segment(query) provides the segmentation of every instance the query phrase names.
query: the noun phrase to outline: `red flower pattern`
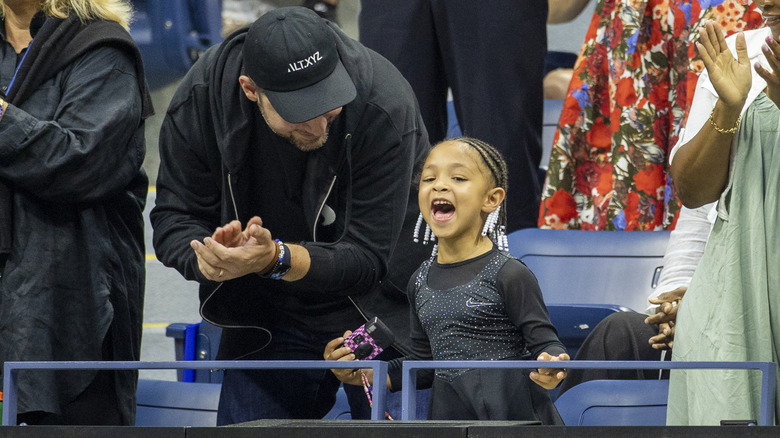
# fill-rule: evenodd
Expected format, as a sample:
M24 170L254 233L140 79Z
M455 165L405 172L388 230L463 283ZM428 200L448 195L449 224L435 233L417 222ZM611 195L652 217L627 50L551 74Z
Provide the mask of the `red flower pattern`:
M538 223L542 227L598 230L651 230L661 228L673 228L680 206L676 198L667 196L669 179L666 174L668 154L687 115L696 81L703 65L693 45L703 20L716 19L729 33L760 27L762 20L753 3L744 6L739 0L726 0L716 8L701 9L699 0L649 0L642 2L599 0L570 84L569 94L564 104L550 159ZM683 8L690 8L687 20ZM644 9L633 9L638 4L644 5Z
M637 97L633 78L629 77L624 77L618 81L615 99L617 105L621 107L633 106L637 101Z
M545 199L544 204L545 208L549 213L551 222L559 222L563 224L567 223L575 217L577 216L577 206L571 194L563 190L559 190L549 198Z

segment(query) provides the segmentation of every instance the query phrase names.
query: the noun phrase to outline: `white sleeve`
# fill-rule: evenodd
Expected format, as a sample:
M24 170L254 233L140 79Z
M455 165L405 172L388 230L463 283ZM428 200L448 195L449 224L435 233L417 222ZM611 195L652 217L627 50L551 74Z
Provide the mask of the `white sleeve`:
M671 233L663 259L663 267L658 285L648 299L680 287L688 287L695 269L703 255L710 232L716 216L714 213L716 202L693 209L682 207L675 228ZM647 310L650 314L655 313L655 305L650 305Z
M669 157L670 166L675 155L681 146L691 141L707 122L712 111L718 99L718 96L711 84L707 73L705 70L699 77L685 127L679 133L678 141L670 152Z

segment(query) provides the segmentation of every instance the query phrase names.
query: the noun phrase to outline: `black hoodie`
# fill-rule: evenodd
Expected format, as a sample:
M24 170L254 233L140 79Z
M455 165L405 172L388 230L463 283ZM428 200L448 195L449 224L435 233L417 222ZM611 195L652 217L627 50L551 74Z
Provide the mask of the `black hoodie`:
M252 185L254 169L247 155L263 149L257 129L264 124L255 102L246 99L237 81L242 69L242 49L246 29L239 30L219 45L206 51L185 77L171 103L161 129L160 144L161 163L158 177L156 205L151 214L156 254L161 262L178 270L187 279L200 282L201 313L206 320L224 327L267 327L271 318L281 312L294 315L298 310L311 320L307 329L316 330L335 325L351 307L350 296L362 295L375 288L388 272L388 262L404 222L415 164L421 163L428 151L428 140L412 90L400 73L385 59L330 26L338 42L338 52L357 89L357 96L340 114L345 132L338 147L324 147L308 153L302 197L304 215L314 240L300 242L311 254L311 266L305 278L294 282L279 282L250 275L222 283L209 282L201 275L189 241L211 235L215 228L237 218L244 224L257 212L249 211L250 199L260 188ZM259 329L254 339L244 331L239 338L223 332L219 358L238 358L263 347L269 340L266 329ZM320 242L322 210L335 210L336 238ZM314 302L329 310L312 314L308 306ZM357 328L345 324L342 330Z

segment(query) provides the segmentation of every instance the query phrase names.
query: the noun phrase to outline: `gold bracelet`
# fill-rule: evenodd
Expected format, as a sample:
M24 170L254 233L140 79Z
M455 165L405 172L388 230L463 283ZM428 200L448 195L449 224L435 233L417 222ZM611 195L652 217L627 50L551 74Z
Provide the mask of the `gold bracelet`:
M739 126L741 119L741 114L737 119L734 127L727 129L720 128L716 123L713 118L713 113L710 114L709 121L710 125L719 133L724 134L732 134L736 132Z

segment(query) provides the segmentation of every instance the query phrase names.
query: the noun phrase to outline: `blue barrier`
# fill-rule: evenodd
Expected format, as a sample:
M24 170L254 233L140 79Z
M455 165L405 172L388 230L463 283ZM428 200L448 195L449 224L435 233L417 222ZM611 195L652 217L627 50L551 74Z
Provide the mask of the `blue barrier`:
M159 369L332 369L340 368L349 369L355 368L355 362L314 360L290 361L164 361L160 362L116 361L77 361L67 362L61 361L43 362L4 362L4 380L3 425L15 425L17 421L17 375L19 370L93 370L97 369L110 370ZM384 412L386 389L384 385L379 385L374 388L373 397L372 420L384 420ZM387 362L371 360L361 362L361 368L372 368L375 378L382 382L387 381Z
M772 362L690 362L648 361L568 361L563 365L568 369L734 369L759 370L762 374L762 383L759 425L773 425L776 387L776 365ZM402 370L403 382L402 407L402 420L413 420L412 415L416 406L416 392L408 389L416 388L417 375L416 370L420 369L443 368L499 368L537 369L543 364L538 361L404 361ZM551 364L545 361L545 365ZM562 364L558 361L556 365Z

